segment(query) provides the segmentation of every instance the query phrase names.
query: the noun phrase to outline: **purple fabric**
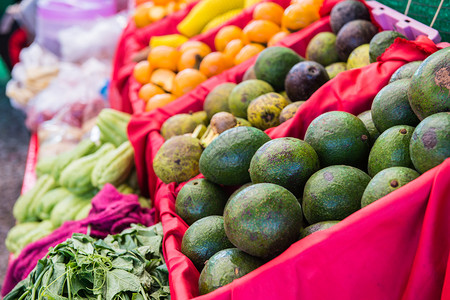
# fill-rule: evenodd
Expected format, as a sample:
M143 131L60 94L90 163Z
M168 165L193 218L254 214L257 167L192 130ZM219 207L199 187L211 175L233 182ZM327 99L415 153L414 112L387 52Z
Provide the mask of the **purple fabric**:
M139 203L137 195L121 195L112 185L108 184L92 199L92 208L87 218L79 221L70 221L66 222L59 228L46 237L25 247L21 252L17 258L10 262L1 293L4 296L12 290L16 284L25 278L34 268L38 260L43 258L47 253L49 248L63 242L72 236L73 233L82 233L86 234L89 226L91 231L91 236L102 238L110 234L117 234L129 227L133 223L138 223L146 226L150 226L154 224L154 209L142 208Z

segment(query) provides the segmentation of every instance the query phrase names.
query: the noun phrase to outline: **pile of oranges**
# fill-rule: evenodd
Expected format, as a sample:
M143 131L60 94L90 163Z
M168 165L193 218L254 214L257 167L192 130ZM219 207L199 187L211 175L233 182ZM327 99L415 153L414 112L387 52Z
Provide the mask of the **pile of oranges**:
M177 48L168 46L159 46L152 48L146 61L139 62L135 67L133 75L137 81L143 85L139 91L139 97L146 102L146 111L161 107L192 90L198 85L211 77L219 74L226 70L251 58L264 50L266 46L270 47L285 37L291 32L302 29L319 18L318 11L322 0L293 0L290 6L285 10L278 4L271 2L264 2L257 5L254 10L252 20L243 29L232 25L223 27L215 36L214 44L216 52L212 52L209 46L199 41L188 41Z
M171 14L186 7L187 4L193 1L185 0L136 0L136 4L137 6L133 17L137 28L141 28L146 26L163 18L166 16Z

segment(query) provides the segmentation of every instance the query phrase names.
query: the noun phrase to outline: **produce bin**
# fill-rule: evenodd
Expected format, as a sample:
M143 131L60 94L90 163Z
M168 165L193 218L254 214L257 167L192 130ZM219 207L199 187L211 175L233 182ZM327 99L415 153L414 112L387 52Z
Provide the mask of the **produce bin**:
M424 299L433 299L445 292L443 287L450 247L448 233L448 192L449 160L442 164L407 186L342 221L335 227L295 243L280 256L260 268L229 285L198 299L257 299L285 297L291 299L303 298L310 299L349 298L378 299L395 298L415 299L416 291L420 289ZM165 235L163 244L165 257L170 273L172 299L188 299L198 296L198 272L189 259L180 252L181 241L187 226L176 214L174 206L176 194L183 185L165 184L155 176L152 166L153 157L164 141L159 132L162 123L172 115L202 110L204 97L217 85L226 81L239 82L245 70L254 63L254 58L203 83L193 91L162 108L133 117L128 129L136 154L136 162L141 185L152 195L157 212L163 224ZM337 110L358 114L370 108L373 98L388 82L394 71L407 62L422 60L439 49L430 39L421 36L415 41L397 40L377 62L360 69L345 71L324 85L300 108L295 117L279 126L266 131L272 138L288 136L302 138L310 122L322 113ZM305 29L292 35L282 42L303 55L308 42L317 32L329 30L328 18L324 17ZM427 239L430 232L444 241L442 245L438 247ZM413 197L418 202L417 210L406 213ZM420 281L432 275L433 282L424 287ZM434 262L427 265L416 266L429 258ZM399 270L396 276L385 273L390 269ZM433 224L441 224L445 230L436 230ZM331 278L341 277L327 288ZM400 218L403 224L396 225ZM441 207L435 212L436 205ZM398 253L405 254L398 258Z

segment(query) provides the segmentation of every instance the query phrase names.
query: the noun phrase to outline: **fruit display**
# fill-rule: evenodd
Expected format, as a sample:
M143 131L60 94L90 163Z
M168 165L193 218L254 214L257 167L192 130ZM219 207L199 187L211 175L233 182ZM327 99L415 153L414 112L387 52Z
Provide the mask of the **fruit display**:
M449 87L450 47L422 36L409 40L414 35L399 28L384 31L365 1L294 0L290 1L218 0L137 1L131 27L140 33L129 37L135 56L122 58L130 61L120 75L121 90L110 89L112 97L128 97L133 103L122 111L134 111L133 115L109 108L101 110L91 131L72 150L37 160L37 183L17 200L13 210L17 223L9 232L5 243L13 259L27 255L32 247L79 219L88 227L56 241L30 273L23 272L5 299L188 299L273 299L328 298L389 299L393 295L409 300L418 288L427 300L442 296L448 252L448 195L450 183L450 92ZM132 222L135 210L124 212L112 230L99 235L91 221L92 214L112 212L98 204L96 194L111 188L143 210L150 223ZM425 276L435 279L427 286L413 284ZM386 270L398 268L393 276Z
M241 64L264 50L266 46L270 47L291 33L301 29L318 19L318 12L321 2L304 3L300 1L291 5L285 9L280 5L274 2L265 2L257 4L254 8L250 22L242 28L235 25L228 25L221 28L214 36L214 43L209 45L201 40L187 40L181 35L172 35L164 37L155 36L151 38L149 54L146 61L141 61L134 66L133 77L142 85L139 89L138 97L146 103L146 111L161 107L186 94L208 79L234 66ZM208 19L221 11L244 5L243 1L232 1L226 4L216 1L211 0L200 2L178 26L178 30L183 34L189 37L199 34L202 27ZM300 17L314 11L316 16L301 26L291 25L289 15L293 12ZM265 71L267 67L262 61L255 68L259 74L270 74ZM265 79L269 83L274 85L275 91L285 89L273 80ZM292 66L285 56L286 62L281 67L280 72ZM205 14L204 11L210 11L213 4L217 6L213 14ZM300 62L300 57L291 53L293 61ZM271 55L269 51L266 58L270 60ZM274 78L281 74L275 73ZM162 100L160 95L165 95Z
M36 166L39 176L37 181L33 188L18 198L14 206L13 213L18 223L10 231L6 239L6 243L8 250L17 255L25 246L46 236L59 227L66 221L83 219L87 217L91 208L91 198L107 183L113 184L123 193L139 193L134 172L134 151L127 137L126 130L130 115L110 109L104 109L98 116L96 125L100 133L99 141L95 142L89 139L82 140L74 149L63 153L51 159L39 160ZM149 207L148 201L141 197L140 201L143 206Z

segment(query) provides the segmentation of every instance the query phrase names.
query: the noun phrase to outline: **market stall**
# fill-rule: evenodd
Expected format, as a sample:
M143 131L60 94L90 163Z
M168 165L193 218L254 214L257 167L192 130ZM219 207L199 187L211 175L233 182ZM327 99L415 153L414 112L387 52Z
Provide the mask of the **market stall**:
M70 298L91 299L330 299L445 299L450 297L450 218L449 85L450 45L445 38L448 30L438 18L436 30L374 1L331 0L319 1L202 1L151 1L138 4L117 42L115 55L100 58L100 64L77 57L71 66L37 48L28 52L28 58L39 52L38 69L48 71L36 79L17 75L11 85L16 99L27 99L22 106L33 112L40 98L59 94L64 84L79 83L74 97L67 97L70 108L63 104L49 113L42 109L28 123L37 133L31 138L22 194L13 209L17 222L5 241L12 254L2 292L6 299ZM18 89L34 80L47 81L41 89L25 95ZM22 70L28 76L35 62L24 60ZM108 64L112 66L109 86L103 80ZM435 16L449 12L441 3ZM74 71L74 76L68 80L65 72Z

